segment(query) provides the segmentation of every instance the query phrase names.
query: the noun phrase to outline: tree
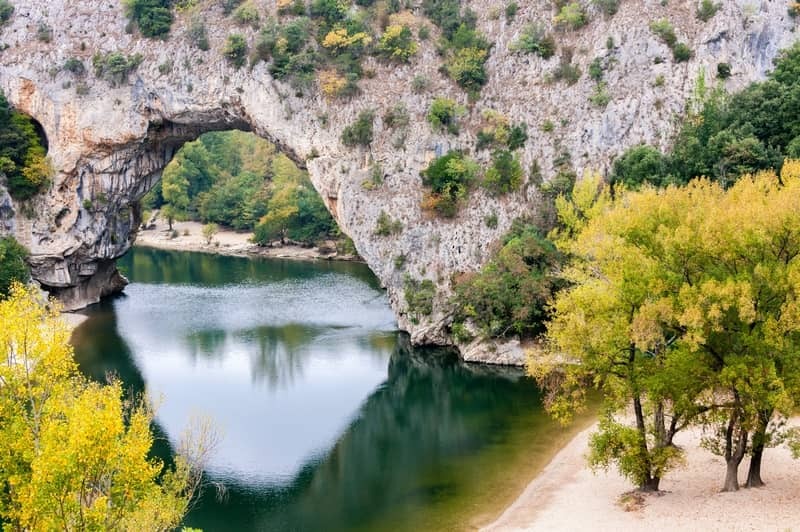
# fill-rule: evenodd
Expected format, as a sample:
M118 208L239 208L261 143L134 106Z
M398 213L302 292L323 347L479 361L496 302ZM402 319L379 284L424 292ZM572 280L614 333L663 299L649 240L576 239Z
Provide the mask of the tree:
M599 431L591 436L589 461L592 466L606 468L614 462L622 474L644 491L658 490L661 478L679 461L681 452L672 443L675 435L699 413L695 401L708 387L709 373L706 362L679 342L677 319L670 312L668 298L681 285L680 262L670 247L661 246L660 238L669 238L684 215L685 202L667 202L652 190L646 195L628 195L610 207L607 190L599 193L599 177L586 178L575 186L571 202L558 201L559 218L567 228L558 243L577 259L564 276L571 287L558 293L552 307L553 317L548 326L547 337L553 353L550 360L531 361L529 369L548 390L546 408L558 419L569 420L574 412L582 407L587 385L591 382L603 392L603 413ZM628 426L616 420L615 415L633 405L635 426Z
M147 37L158 37L165 38L169 32L173 19L170 9L170 0L125 0L124 3L126 15L133 21L135 21L143 35Z
M16 282L23 283L27 282L30 275L28 266L26 262L28 254L27 250L12 237L0 238L0 299L4 298L8 295L12 284Z
M19 530L53 530L57 529L96 530L171 530L179 525L199 484L203 463L212 442L209 431L202 431L200 440L186 439L188 445L170 469L150 455L153 439L150 429L154 413L145 400L124 397L121 383L115 381L107 385L91 383L79 373L68 342L69 331L58 315L57 304L40 301L33 291L17 283L12 288L9 298L0 302L0 373L3 385L0 397L0 444L0 514L5 526Z
M651 189L624 194L610 206L583 219L560 203L564 221L578 220L575 240L565 247L579 259L566 275L574 286L556 296L548 335L555 353L581 363L563 368L563 375L548 382L548 364L533 364L532 370L552 392L548 407L556 416L568 415L583 399L578 385L590 378L606 395L604 420L591 441L590 462L604 467L613 462L643 489L657 489L659 480L680 454L671 442L676 432L693 422L717 426L719 437L707 443L726 458L725 491L738 489L737 471L749 441L753 441L752 485L760 483L760 460L768 439L767 428L775 413L790 414L800 394L800 364L795 356L800 346L800 172L796 163L788 162L780 180L771 172L741 178L727 191L719 184L700 179L683 188ZM633 404L635 428L615 421L611 415Z
M563 282L555 275L555 269L563 260L553 243L542 237L534 226L516 223L504 240L503 245L493 259L477 273L465 276L457 282L453 302L455 306L454 321L457 329L469 320L476 326L482 335L489 337L502 337L512 334L528 337L533 337L543 332L543 326L547 316L547 304L555 292L563 286Z
M189 181L179 167L175 166L169 166L163 171L161 186L162 194L165 204L163 210L168 220L170 230L172 230L173 221L177 218L185 216L190 203L188 194L189 186Z
M206 240L206 244L210 245L215 235L218 233L219 229L218 225L214 223L205 224L202 229L203 236Z

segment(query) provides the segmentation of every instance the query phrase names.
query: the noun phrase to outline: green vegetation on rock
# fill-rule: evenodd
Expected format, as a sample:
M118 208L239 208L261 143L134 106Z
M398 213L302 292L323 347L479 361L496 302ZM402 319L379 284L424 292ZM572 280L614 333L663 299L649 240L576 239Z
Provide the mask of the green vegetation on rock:
M33 121L27 116L12 109L4 94L0 90L0 180L4 181L12 197L19 200L26 200L43 190L48 184L52 176L53 170L46 156L46 150L37 132Z
M29 269L26 261L28 254L27 250L12 237L0 238L0 299L5 298L8 294L13 283L27 283L30 275Z

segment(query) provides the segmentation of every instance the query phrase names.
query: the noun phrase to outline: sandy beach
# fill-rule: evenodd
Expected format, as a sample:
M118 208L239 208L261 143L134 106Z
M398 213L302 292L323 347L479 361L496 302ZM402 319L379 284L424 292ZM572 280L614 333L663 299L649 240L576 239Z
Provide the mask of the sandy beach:
M702 531L781 531L800 530L800 462L793 459L786 447L770 448L765 453L762 466L762 476L767 486L730 493L720 493L724 475L724 460L699 447L702 432L698 428L678 435L675 442L686 450L686 465L672 472L663 480L661 493L644 496L641 504L627 511L619 502L621 495L631 490L632 486L614 471L594 473L587 469L585 459L589 434L597 428L593 426L575 437L527 487L517 500L493 523L482 530L495 532L524 530L537 531L655 531L659 530ZM746 478L748 462L746 458L740 467L740 483ZM800 424L800 418L795 418L792 424Z
M178 235L172 238L166 221L160 218L149 228L138 232L135 245L169 250L202 252L233 256L255 256L301 260L359 260L357 256L337 254L331 243L331 249L322 249L318 247L305 247L294 245L267 247L259 246L251 242L252 233L241 232L220 228L209 244L203 234L203 223L189 221L177 221L173 223L173 229Z

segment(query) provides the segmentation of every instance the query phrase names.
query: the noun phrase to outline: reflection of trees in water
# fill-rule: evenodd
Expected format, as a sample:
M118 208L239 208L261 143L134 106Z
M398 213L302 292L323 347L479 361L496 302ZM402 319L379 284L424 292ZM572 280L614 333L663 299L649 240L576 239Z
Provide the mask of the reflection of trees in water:
M315 326L294 323L280 326L264 326L228 332L223 329L206 329L193 332L185 336L184 341L188 355L194 360L200 357L213 360L223 359L227 349L233 349L235 341L248 352L251 362L251 378L254 383L266 383L270 389L281 389L289 387L304 374L304 369L313 357L322 349L329 349L343 355L354 350L379 362L386 360L397 342L397 332L371 332L349 327L340 328Z
M228 516L227 526L239 529L277 530L338 530L371 527L376 521L386 525L404 516L414 515L421 507L450 496L459 490L458 479L452 474L460 458L467 457L495 441L505 431L512 430L515 419L532 411L537 395L533 384L517 370L484 370L462 363L453 352L427 350L413 351L404 337L391 356L388 380L367 398L356 418L326 457L310 459L289 487L272 488L231 484L228 504L206 503L193 514L188 524L212 528L226 524L220 516Z
M235 257L201 253L170 251L138 247L134 247L118 263L121 271L133 281L143 283L190 284L210 286L218 286L253 281L264 282L309 279L319 275L334 272L345 273L366 283L373 289L380 289L379 283L367 266L359 263L320 261L315 262Z

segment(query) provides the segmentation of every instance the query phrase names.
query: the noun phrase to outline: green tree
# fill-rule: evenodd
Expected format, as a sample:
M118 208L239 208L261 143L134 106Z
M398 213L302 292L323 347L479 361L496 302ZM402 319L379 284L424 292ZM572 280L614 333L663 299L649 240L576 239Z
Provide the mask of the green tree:
M189 182L186 176L178 166L169 166L163 171L161 186L162 196L165 203L162 209L162 211L168 220L170 230L172 230L172 226L175 219L185 218L190 202L188 194L189 186Z
M659 187L669 185L668 168L668 162L660 151L648 145L639 145L628 149L624 154L614 161L612 173L609 180L613 185L620 184L631 190L635 190L643 185L648 184Z
M6 298L13 283L26 283L30 275L28 266L26 260L28 256L27 250L12 237L4 237L0 239L0 299Z
M502 337L513 334L529 337L534 337L544 332L544 323L548 315L547 306L554 293L564 285L554 272L563 259L553 243L542 237L535 226L517 223L505 238L499 251L479 272L461 278L456 286L453 302L455 309L454 322L458 325L470 320L476 326L482 335L489 337Z
M170 0L124 0L125 12L128 17L138 25L140 30L144 36L165 38L169 32L173 19L170 7Z
M484 185L493 195L505 194L519 189L523 181L524 175L520 162L509 150L495 150L492 155L492 165L486 172L484 178Z
M477 163L465 156L462 152L453 150L444 155L433 160L426 169L421 172L424 185L430 187L431 193L426 195L423 201L423 209L432 210L443 217L453 217L457 212L459 203L466 198L469 188L476 178L479 169Z

